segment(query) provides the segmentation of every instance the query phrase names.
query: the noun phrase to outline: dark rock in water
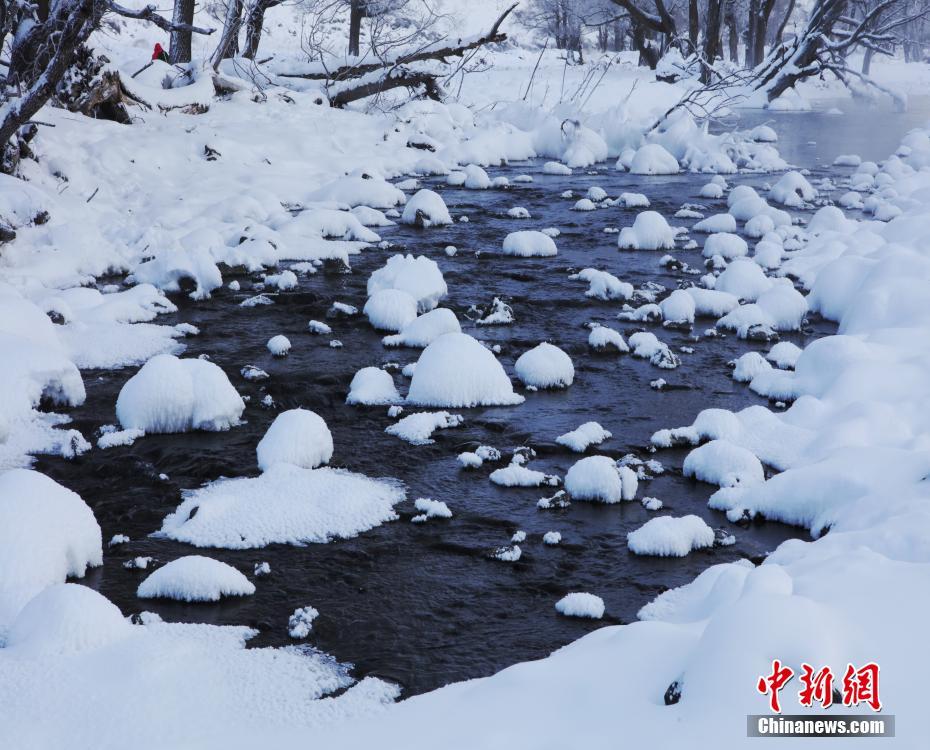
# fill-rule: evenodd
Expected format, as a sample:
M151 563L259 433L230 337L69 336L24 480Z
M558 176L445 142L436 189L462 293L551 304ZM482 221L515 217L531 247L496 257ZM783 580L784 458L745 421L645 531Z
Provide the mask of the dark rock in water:
M680 700L681 696L681 683L677 680L669 685L664 695L664 702L666 706L677 704Z
M769 326L762 324L754 324L748 328L746 336L747 340L752 341L757 341L769 343L777 342L780 338L778 333Z

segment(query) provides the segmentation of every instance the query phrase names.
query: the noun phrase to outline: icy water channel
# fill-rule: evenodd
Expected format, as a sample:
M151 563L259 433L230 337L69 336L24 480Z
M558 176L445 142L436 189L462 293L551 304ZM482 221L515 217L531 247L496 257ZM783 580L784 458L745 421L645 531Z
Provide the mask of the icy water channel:
M471 191L428 180L423 183L440 191L455 217L470 218L451 227L424 231L401 226L377 230L394 247L369 250L353 258L351 274L324 272L302 278L299 289L279 294L272 306L239 307L255 280L241 275L242 293L220 289L210 301L195 303L178 294L179 312L158 322L191 322L202 334L188 339L186 356L208 354L249 400L243 425L229 432L148 436L127 447L93 451L75 461L41 458L37 467L80 494L92 507L107 540L116 533L128 534L133 542L106 550L104 566L85 578L128 614L150 609L168 620L251 625L262 631L252 645L288 645L286 621L295 608L311 604L321 612L308 643L355 667L355 676L374 674L400 683L408 696L452 681L487 675L516 662L538 658L596 628L634 620L638 609L661 592L689 581L709 565L745 557L757 562L784 540L807 532L770 522L735 528L705 504L714 487L680 477L685 451L659 451L666 473L641 485L637 496L658 496L673 515L698 514L712 526L731 529L737 542L677 559L638 557L626 550L625 535L655 515L636 502L609 506L581 502L558 512L537 510L536 501L552 489L502 489L488 482L489 468L461 470L456 454L489 443L506 453L528 444L539 453L531 468L562 476L579 456L556 444L555 437L593 419L614 434L598 451L616 458L632 453L651 458L645 447L655 429L688 424L707 406L737 409L763 401L731 378L727 362L758 344L701 335L715 321L699 320L693 332L652 329L681 355L682 367L667 372L633 357L589 352L585 324L596 320L631 334L637 327L615 320L620 305L586 299L586 284L567 280L570 271L593 265L636 285L660 284L670 290L697 278L659 267L660 252L617 252L616 235L602 230L629 225L637 212L616 207L580 214L561 193L571 189L579 198L594 184L615 197L625 191L643 192L669 218L684 202L693 202L707 176L637 177L615 172L610 164L567 177L546 176L536 161L488 171L492 176L530 174L535 180L502 190ZM386 434L387 408L350 408L343 403L353 374L363 366L416 361L419 349L386 349L363 317L329 321L343 349L307 332L308 319L324 320L334 300L363 307L369 274L400 249L436 259L451 289L443 305L454 310L468 333L502 347L500 359L509 373L518 355L546 339L568 351L576 367L576 382L566 391L529 393L522 407L463 409L464 425L434 433L435 444L415 447ZM255 446L280 409L309 408L323 415L334 435L334 465L373 476L393 476L406 483L408 500L398 507L400 519L350 540L300 547L277 545L259 550L203 550L148 537L180 502L180 492L222 476L256 475ZM875 159L887 154L905 131L924 120L912 115L883 115L880 139L862 120L826 114L777 114L744 112L741 128L768 121L779 133L784 157L823 176L836 154L853 152ZM252 576L254 563L269 561L272 575L258 579L256 595L196 606L134 597L145 571L124 569L123 563L134 556L153 556L153 567L186 554L209 554ZM85 372L88 403L73 411L74 425L90 438L102 424L114 423L116 394L135 370ZM559 227L559 255L552 259L518 259L474 252L498 249L510 230ZM559 617L552 605L568 591L589 591L604 598L608 614L599 622ZM515 325L477 328L466 316L471 305L486 305L497 295L514 307ZM413 525L413 499L423 496L447 502L455 518ZM519 563L491 560L488 550L506 544L517 529L527 532ZM290 337L291 356L273 360L264 345L275 333ZM786 337L800 345L832 331L832 325L813 319L805 332ZM250 384L238 374L246 363L264 368L271 378ZM733 176L730 184L764 185L771 175ZM677 250L675 256L700 268L700 250ZM514 205L527 208L533 218L516 221L505 214ZM562 532L562 544L546 547L540 537L549 530ZM656 391L648 383L663 376L670 386ZM707 204L706 214L726 210L721 201ZM445 256L447 244L459 248L456 257ZM261 406L268 394L276 406Z

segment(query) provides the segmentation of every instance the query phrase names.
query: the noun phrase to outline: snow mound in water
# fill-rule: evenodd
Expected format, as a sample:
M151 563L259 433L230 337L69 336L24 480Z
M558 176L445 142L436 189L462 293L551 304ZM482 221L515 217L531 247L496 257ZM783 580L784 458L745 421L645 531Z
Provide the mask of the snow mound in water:
M408 324L397 334L384 337L382 341L385 346L404 346L422 348L427 346L439 336L449 333L456 333L461 331L460 323L452 310L445 308L436 308L416 318Z
M695 303L695 314L698 316L721 317L739 306L739 301L736 296L716 289L703 289L696 287L689 287L686 291L693 299Z
M691 451L685 459L683 466L683 475L723 487L743 486L764 481L764 472L761 462L750 450L723 439L717 439L709 442Z
M273 337L267 342L266 347L271 354L276 357L285 357L289 352L292 344L286 336L280 334Z
M221 479L196 490L185 492L183 501L174 512L166 517L157 535L198 546L237 549L259 548L274 543L298 544L327 542L335 538L348 538L397 518L392 507L404 499L404 491L393 481L371 479L362 475L328 468L306 469L283 462L272 466L259 477L251 478Z
M774 345L769 352L765 355L768 360L780 368L790 369L794 368L803 350L795 344L791 342L783 341Z
M769 193L770 197L778 203L792 207L800 207L816 198L818 193L810 184L806 178L797 171L789 171L782 176L771 189Z
M96 649L130 635L133 628L115 605L94 590L79 584L60 583L50 586L29 601L13 622L6 639L5 646L34 656L40 654L58 657Z
M402 223L420 226L426 228L434 226L449 225L454 223L445 203L439 194L429 189L421 189L407 202L401 217Z
M388 259L386 265L372 273L367 285L367 292L370 297L379 291L386 289L398 289L407 292L417 300L419 311L424 312L435 308L440 300L447 295L448 289L440 269L434 261L424 256L403 255L397 254Z
M566 595L555 604L555 608L561 615L576 617L596 619L601 619L605 611L605 605L603 599L593 594L582 592L573 592Z
M216 601L225 596L240 596L255 594L255 586L240 572L226 563L208 557L197 555L190 555L171 561L148 576L138 587L136 595L140 598L165 598L188 602L209 601Z
M351 207L364 206L380 209L388 209L405 203L406 197L403 191L386 181L379 175L366 174L341 177L311 193L308 197L308 201L330 201L347 205Z
M88 567L102 565L102 533L92 512L81 497L39 472L23 469L13 469L0 474L0 639L19 611L30 599L47 586L64 582L67 577L83 577Z
M632 226L622 228L618 238L618 247L622 249L653 250L674 248L675 230L671 228L663 216L655 211L645 211L638 214Z
M519 357L515 364L515 373L525 385L540 388L558 388L571 386L574 378L574 367L571 359L562 349L544 341Z
M543 164L543 172L546 174L563 176L567 176L572 174L571 168L559 162L550 161Z
M748 246L745 240L738 235L728 232L720 232L709 235L706 239L702 253L703 257L708 258L712 258L719 255L728 261L744 256L748 255Z
M686 291L681 289L677 289L661 302L660 305L664 321L668 323L693 324L696 312L695 298Z
M651 205L649 199L643 193L626 192L622 192L617 200L619 204L627 208L647 208Z
M569 276L570 280L581 280L589 283L589 289L585 292L585 296L606 301L615 299L624 300L631 298L634 292L634 288L632 284L620 280L611 273L593 268L586 268Z
M683 557L693 550L712 546L714 542L714 531L697 515L688 515L681 517L664 516L651 519L642 526L627 534L627 543L630 550L638 555L646 555L672 557Z
M588 338L588 345L597 351L606 351L611 348L615 349L619 353L625 353L629 352L629 347L627 343L623 338L619 331L607 326L597 325L592 328Z
M721 233L734 233L737 229L736 219L729 213L723 214L716 214L699 221L693 225L692 231L710 234Z
M424 350L419 359L411 381L407 399L410 404L440 407L466 407L494 405L512 405L522 403L523 397L515 393L510 380L503 368L492 353L471 336L463 333L447 333L437 338Z
M259 466L264 472L277 463L286 463L309 469L315 468L329 462L332 457L334 447L331 433L325 421L313 411L298 408L280 412L257 445L257 460Z
M544 232L532 230L523 230L508 234L503 241L503 254L522 257L549 257L557 255L557 247L553 239Z
M637 150L630 163L629 171L633 174L646 175L662 175L677 174L680 170L679 164L675 157L659 144L646 144Z
M374 328L394 332L400 331L417 317L418 305L417 299L405 291L398 289L383 289L374 293L366 302L363 311Z
M738 258L731 263L727 267L715 281L714 290L728 293L739 299L752 302L772 286L772 280L766 276L761 267L749 258Z
M612 437L612 433L602 427L599 423L592 421L582 424L577 428L556 438L556 442L567 447L574 452L582 453L592 445L597 445Z
M367 405L384 405L395 404L402 400L397 390L391 374L378 367L370 366L361 369L355 374L350 384L350 390L346 400L346 404Z
M176 433L194 430L223 431L237 424L246 405L221 368L209 361L200 359L180 359L168 353L151 358L123 387L117 399L116 414L122 427L141 429L148 433Z
M465 167L464 172L465 176L464 187L468 189L487 189L491 187L491 179L483 168L475 164L470 164Z
M571 496L573 500L587 500L608 503L616 503L622 500L631 500L635 495L638 483L636 476L628 467L618 468L614 460L606 456L589 456L578 461L570 468L565 477L565 489Z
M438 429L444 429L459 426L463 421L462 416L452 414L446 411L438 412L420 412L411 414L385 429L386 433L400 438L414 445L422 445L431 444L435 442L432 438L432 433Z

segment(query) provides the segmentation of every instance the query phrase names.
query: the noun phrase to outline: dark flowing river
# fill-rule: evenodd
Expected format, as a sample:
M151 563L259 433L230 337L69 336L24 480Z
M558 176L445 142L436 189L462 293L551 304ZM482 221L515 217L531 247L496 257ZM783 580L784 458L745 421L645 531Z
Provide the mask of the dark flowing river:
M570 271L595 266L634 284L659 283L670 290L697 278L663 269L656 252L617 252L616 235L602 230L630 224L638 210L616 207L583 213L569 210L592 184L614 197L625 191L641 192L668 218L697 195L708 176L639 177L617 172L611 163L567 177L545 175L536 161L490 170L491 176L529 174L535 179L503 190L475 191L447 187L438 179L422 183L441 192L454 216L469 216L469 222L427 231L401 226L377 230L394 247L370 249L352 259L352 273L321 272L301 279L299 289L277 295L274 305L242 308L254 279L241 275L242 293L222 289L205 303L174 296L180 310L159 323L191 322L202 332L187 340L186 356L209 355L249 400L242 425L228 432L147 436L129 447L93 451L73 461L41 457L36 467L80 494L91 505L107 539L120 532L133 541L105 551L105 563L84 581L114 601L127 614L150 609L169 620L252 625L262 632L252 645L288 645L287 620L295 608L311 604L321 612L308 642L354 667L356 676L373 674L398 682L407 696L451 682L490 674L516 662L538 658L600 626L633 621L639 608L666 589L686 583L710 565L746 557L757 562L784 540L807 532L770 522L735 528L705 504L714 487L681 477L682 450L657 453L667 472L641 486L638 494L659 497L672 515L696 514L735 533L737 543L671 559L633 556L624 537L654 515L635 502L609 506L581 502L559 512L537 510L536 501L552 489L501 489L488 481L489 468L461 471L456 454L486 443L507 452L528 444L540 454L531 467L562 476L579 456L556 444L555 437L593 419L614 433L598 451L618 458L630 452L650 459L645 447L655 429L688 424L706 406L737 409L763 401L731 378L727 362L751 348L768 348L732 337L705 338L713 319L699 320L693 332L656 330L682 357L681 368L667 372L631 356L598 355L588 350L586 322L610 323L628 335L636 326L615 320L620 305L585 298L586 283L567 280ZM415 362L419 349L386 349L364 317L330 321L341 349L306 331L309 319L324 320L334 300L364 306L368 275L398 251L428 255L441 266L451 293L442 304L454 310L468 333L503 347L500 359L509 373L518 355L546 339L565 349L575 362L576 382L565 391L529 393L522 407L463 409L464 425L435 433L436 444L414 447L383 432L391 422L384 407L347 407L344 402L351 377L362 366ZM181 491L219 478L258 474L254 447L280 409L309 408L323 415L335 438L333 465L374 476L397 477L408 486L408 501L397 508L402 518L351 540L301 547L277 545L256 551L202 550L149 536L179 503ZM815 167L821 177L836 154L851 152L879 159L911 125L913 115L883 116L880 137L849 115L746 113L739 127L770 121L780 134L782 155L797 165ZM272 575L256 580L257 594L204 605L137 599L134 591L147 572L125 569L122 563L135 556L153 556L153 567L186 554L210 554L251 576L255 562L269 561ZM136 368L85 372L88 402L72 412L74 425L90 439L102 424L114 423L116 395ZM513 259L474 251L496 251L509 231L559 227L557 258ZM604 598L608 614L599 622L557 615L553 604L568 591L588 591ZM497 295L514 307L515 325L478 328L465 317L470 305L489 303ZM412 525L413 499L423 496L447 502L455 518ZM518 528L529 535L517 564L489 559L488 550L507 543ZM293 347L287 359L272 359L264 345L275 333L288 335ZM786 337L800 345L832 330L832 325L813 319L807 331ZM265 369L272 377L261 383L246 382L238 372L249 363ZM730 184L765 184L771 174L729 177ZM550 529L562 532L562 544L546 547L540 537ZM505 212L516 205L530 210L531 220L511 220ZM696 268L702 264L699 249L674 254ZM706 214L725 210L725 201L708 202ZM661 376L670 384L661 392L648 384ZM447 244L459 248L454 258L443 253ZM270 394L275 408L260 404ZM571 189L576 199L559 197Z

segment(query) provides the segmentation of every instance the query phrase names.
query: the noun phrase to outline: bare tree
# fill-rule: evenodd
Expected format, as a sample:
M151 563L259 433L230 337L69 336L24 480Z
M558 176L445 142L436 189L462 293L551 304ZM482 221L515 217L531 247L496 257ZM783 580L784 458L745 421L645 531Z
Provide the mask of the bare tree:
M4 165L8 168L12 162L7 158L7 149L17 149L18 145L13 142L19 131L54 94L65 73L74 62L77 51L88 39L107 13L150 22L169 32L181 27L156 13L154 6L146 6L139 10L128 9L110 0L60 0L49 5L44 17L33 5L26 6L14 0L2 0L3 37L10 36L10 62L0 95L0 148L4 149ZM193 32L208 34L213 30L190 27Z

